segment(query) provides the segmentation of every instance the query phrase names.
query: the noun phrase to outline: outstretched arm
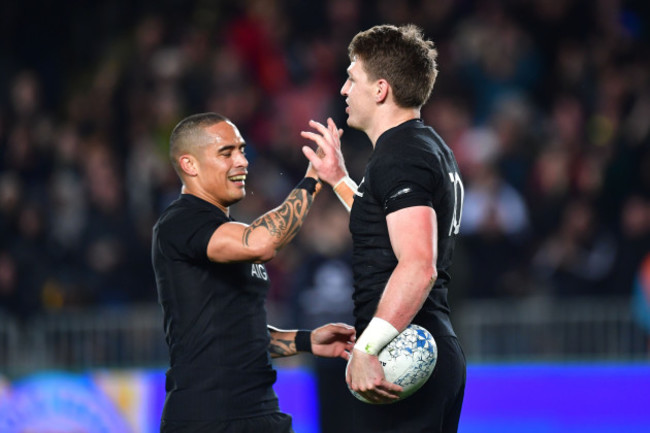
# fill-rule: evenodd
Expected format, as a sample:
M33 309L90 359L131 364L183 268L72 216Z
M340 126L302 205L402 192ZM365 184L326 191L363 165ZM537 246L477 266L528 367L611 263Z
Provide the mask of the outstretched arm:
M269 350L273 358L281 357L292 356L300 352L310 352L317 356L326 357L340 357L347 360L354 345L355 337L355 331L353 327L342 323L331 323L320 327L312 331L283 330L267 325L271 336Z
M249 225L235 222L230 222L223 224L216 230L209 241L207 255L213 262L235 262L246 261L258 263L267 261L273 258L278 251L292 240L298 232L321 186L315 175L315 171L310 166L307 172L307 176L293 189L281 205L259 217Z

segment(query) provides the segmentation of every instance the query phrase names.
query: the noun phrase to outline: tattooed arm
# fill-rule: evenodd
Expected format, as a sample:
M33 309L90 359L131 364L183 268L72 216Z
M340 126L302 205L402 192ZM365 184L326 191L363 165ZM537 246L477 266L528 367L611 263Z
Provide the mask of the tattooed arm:
M269 351L272 358L285 357L294 355L298 353L295 340L296 340L297 330L281 330L271 326L267 325L270 334Z
M355 336L355 330L352 326L341 323L330 323L309 332L309 341L300 343L297 348L296 342L298 330L280 330L267 324L271 337L269 345L269 352L273 358L291 356L301 352L311 352L315 355L323 357L340 357L347 360L354 344Z
M315 196L320 188L320 184L316 183L314 193L304 187L304 180L292 191L281 205L259 217L249 225L233 222L222 224L212 236L208 245L208 257L214 262L231 262L246 261L258 263L265 262L273 258L278 251L293 239L298 232L313 202ZM306 177L313 180L306 182L313 184L315 179Z

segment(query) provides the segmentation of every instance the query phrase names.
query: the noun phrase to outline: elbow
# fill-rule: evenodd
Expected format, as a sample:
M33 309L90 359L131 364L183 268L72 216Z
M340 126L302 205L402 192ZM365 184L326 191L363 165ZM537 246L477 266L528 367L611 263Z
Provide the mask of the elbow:
M438 273L436 265L428 260L420 260L416 258L411 260L401 260L398 266L403 264L402 271L413 284L416 287L427 293L430 291L438 277Z
M425 275L427 280L426 283L429 290L431 290L431 289L435 283L438 277L438 274L437 269L435 265L431 265L433 266L428 267L425 272L424 275Z
M264 230L258 230L254 231L250 226L244 230L243 244L245 251L246 261L250 261L256 263L264 263L269 261L275 257L280 246L278 244L277 240Z
M278 251L274 250L270 250L272 251L269 251L259 255L256 261L256 263L265 263L269 261L275 257Z
M275 257L277 253L277 248L273 243L269 242L264 243L259 245L252 249L251 253L252 261L256 263L265 263L269 261Z

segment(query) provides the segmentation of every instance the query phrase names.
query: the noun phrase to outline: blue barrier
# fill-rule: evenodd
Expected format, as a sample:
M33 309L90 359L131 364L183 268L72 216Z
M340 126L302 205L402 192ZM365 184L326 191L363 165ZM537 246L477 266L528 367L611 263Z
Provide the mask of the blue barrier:
M459 433L603 433L607 432L646 433L650 431L650 364L514 364L510 365L469 365L465 400ZM51 431L84 431L88 433L157 433L164 395L164 370L96 370L84 373L44 372L11 381L0 377L0 433L34 432L46 427ZM303 368L279 368L276 389L283 410L293 415L296 433L320 433L316 378L310 370Z

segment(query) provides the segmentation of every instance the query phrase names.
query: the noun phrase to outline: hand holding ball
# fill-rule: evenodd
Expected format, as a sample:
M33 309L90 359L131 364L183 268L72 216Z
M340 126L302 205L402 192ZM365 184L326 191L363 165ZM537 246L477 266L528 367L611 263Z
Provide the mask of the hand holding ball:
M386 380L403 387L399 401L415 393L431 376L437 361L437 345L432 335L424 328L418 325L411 324L379 352L378 359L383 367ZM366 403L372 403L351 389L349 391L357 398Z

